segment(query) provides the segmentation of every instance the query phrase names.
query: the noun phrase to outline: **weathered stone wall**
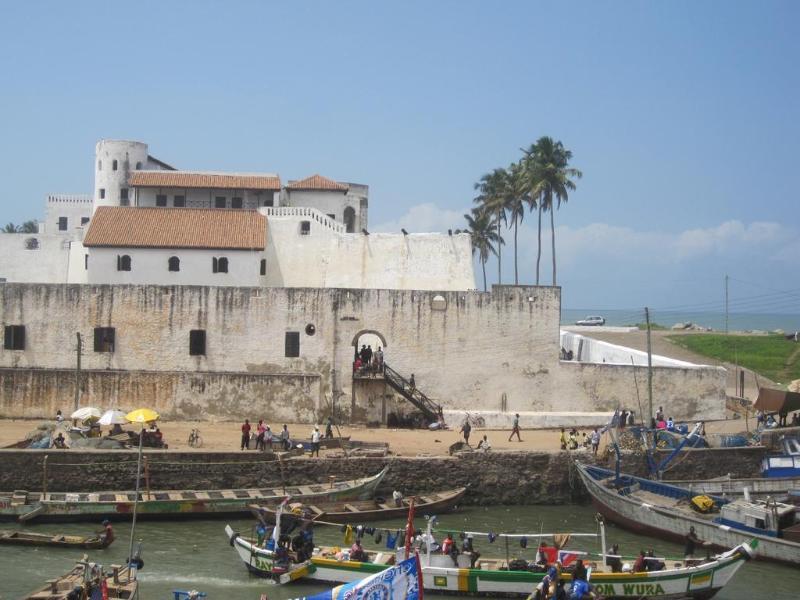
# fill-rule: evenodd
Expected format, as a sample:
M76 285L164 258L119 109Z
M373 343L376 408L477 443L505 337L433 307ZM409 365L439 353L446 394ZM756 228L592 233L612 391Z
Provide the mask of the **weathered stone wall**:
M470 486L464 503L476 505L511 504L551 504L589 500L567 453L526 452L474 453L452 457L342 458L316 459L297 457L281 461L274 460L271 454L241 453L216 453L147 451L151 489L215 489L257 487L278 487L313 482L326 482L331 474L341 480L370 476L390 463L390 469L379 492L387 495L396 488L407 494ZM49 491L131 490L135 484L136 453L132 451L101 452L14 450L0 450L0 490L24 489L39 492L46 476ZM677 479L714 477L728 473L739 477L756 475L763 449L690 450L668 477ZM642 457L630 457L625 459L625 471L644 475L645 467ZM48 456L46 472L43 464Z
M81 372L83 405L100 404L105 407L150 407L169 419L243 419L268 414L273 421L315 421L320 400L320 374L270 374L144 371L92 370ZM75 372L62 369L16 369L0 368L0 414L34 418L54 414L59 408L68 413L74 401Z
M354 346L362 333L376 333L384 347L386 363L408 378L414 372L417 387L446 409L518 412L585 412L613 410L618 404L638 410L631 368L619 365L589 365L559 361L560 288L495 286L491 293L327 288L278 289L180 286L6 284L0 287L0 317L4 325L26 326L26 349L0 351L0 368L22 369L22 373L4 377L0 393L0 416L48 417L72 397L73 389L66 373L46 374L42 371L66 371L75 367L75 332L83 334L83 368L91 374L81 402L105 408L134 408L133 400L153 398L166 414L199 418L238 418L255 415L240 409L264 405L268 413L295 422L319 421L335 403L338 417L369 421L384 413L380 390L371 389L352 404L352 365ZM657 369L654 381L657 402L678 420L718 416L724 408L724 379L717 369ZM115 327L114 352L95 352L92 341L95 327ZM189 355L190 330L206 331L206 355ZM286 357L286 336L298 335L299 357ZM98 373L130 372L129 396L114 391L125 377ZM313 388L294 394L300 380L306 388L313 379ZM138 376L146 391L135 390Z

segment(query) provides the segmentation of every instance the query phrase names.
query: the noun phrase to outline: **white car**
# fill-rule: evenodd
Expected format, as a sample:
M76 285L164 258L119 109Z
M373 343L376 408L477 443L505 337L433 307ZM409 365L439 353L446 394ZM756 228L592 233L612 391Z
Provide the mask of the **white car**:
M583 326L601 326L605 324L605 318L601 316L588 316L581 320L576 321L576 325Z

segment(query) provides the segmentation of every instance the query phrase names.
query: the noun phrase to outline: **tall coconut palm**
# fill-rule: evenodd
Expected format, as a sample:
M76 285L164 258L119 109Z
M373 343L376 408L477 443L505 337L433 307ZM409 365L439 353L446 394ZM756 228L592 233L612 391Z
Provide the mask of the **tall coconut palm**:
M537 285L539 280L539 263L541 255L541 212L550 211L553 274L552 284L557 285L554 221L554 210L564 203L568 201L569 191L577 189L573 179L582 178L582 171L568 166L573 153L566 149L560 141L554 141L550 136L543 136L525 152L526 185L531 191L531 197L536 198L538 202L539 218L539 248L537 256Z
M518 225L523 221L525 213L526 206L532 204L525 188L524 176L524 169L522 163L512 163L507 170L509 181L509 192L506 204L506 209L509 221L513 224L514 254L514 281L515 285L519 285L518 269Z
M38 233L38 223L34 220L29 220L24 222L19 228L19 232L24 233Z
M496 254L498 258L498 283L502 284L501 247L504 242L501 235L501 223L507 223L506 212L506 207L508 200L510 181L509 175L504 168L496 168L491 172L484 175L473 187L480 193L473 199L479 209L490 213L497 230L496 236L497 248Z
M8 223L3 227L1 231L4 233L15 233L19 232L19 227L13 223L9 222L11 223Z
M482 267L484 291L487 291L486 268L486 264L491 254L498 254L494 244L502 243L502 239L495 230L495 224L491 213L479 208L472 209L472 214L465 214L464 216L467 222L468 230L470 235L473 255L478 253Z
M537 251L535 285L539 286L540 280L541 234L542 212L544 208L542 189L536 162L537 148L536 144L531 144L527 150L523 148L524 157L521 162L522 170L520 177L520 185L527 191L527 195L530 211L537 210L538 215L537 242Z

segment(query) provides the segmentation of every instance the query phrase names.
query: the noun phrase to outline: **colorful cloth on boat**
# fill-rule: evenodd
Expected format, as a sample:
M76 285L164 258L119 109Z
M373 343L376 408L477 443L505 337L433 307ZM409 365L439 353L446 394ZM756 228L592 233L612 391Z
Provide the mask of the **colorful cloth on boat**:
M566 567L572 564L578 558L578 554L568 551L562 550L558 550L558 561L561 562L562 566Z
M386 545L387 549L393 550L396 548L396 544L398 536L398 533L387 532Z
M351 545L353 541L353 530L352 526L348 525L347 525L345 529L344 540L344 546Z
M391 599L418 600L423 597L419 586L419 580L421 573L418 558L414 556L397 564L393 567L356 582L338 586L328 591L295 600L354 600Z

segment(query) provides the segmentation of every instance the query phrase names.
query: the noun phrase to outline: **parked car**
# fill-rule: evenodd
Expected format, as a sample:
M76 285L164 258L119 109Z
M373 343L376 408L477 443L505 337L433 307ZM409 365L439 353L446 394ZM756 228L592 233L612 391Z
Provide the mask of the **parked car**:
M576 325L583 326L601 326L605 324L605 318L601 316L588 316L581 320L576 321Z

